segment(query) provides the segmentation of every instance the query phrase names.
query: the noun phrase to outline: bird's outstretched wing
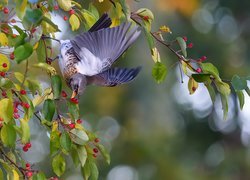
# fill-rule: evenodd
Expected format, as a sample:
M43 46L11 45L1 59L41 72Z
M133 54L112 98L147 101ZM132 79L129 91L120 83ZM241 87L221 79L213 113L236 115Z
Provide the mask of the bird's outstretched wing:
M110 18L107 13L104 13L99 19L89 30L89 32L92 32L100 30L106 28L111 27L109 26L113 23L112 22Z
M105 71L99 74L87 78L88 84L93 84L101 86L110 86L108 87L115 86L121 84L127 83L133 80L141 70L141 67L136 67L138 68L130 68L132 69L124 68L112 68Z
M118 59L131 45L138 37L140 34L140 30L138 30L138 26L131 27L131 23L124 23L118 26L111 28L104 28L98 31L90 32L83 33L77 36L73 39L71 41L75 54L80 61L76 65L77 71L82 74L86 75L91 76L98 74L110 68L114 61Z

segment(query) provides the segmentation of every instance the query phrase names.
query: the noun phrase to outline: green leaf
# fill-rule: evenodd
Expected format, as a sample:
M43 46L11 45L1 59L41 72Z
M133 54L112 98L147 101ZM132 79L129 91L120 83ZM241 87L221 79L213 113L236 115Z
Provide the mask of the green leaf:
M82 167L84 167L87 157L87 152L85 146L78 146L77 151L80 162Z
M201 67L203 72L206 73L213 75L213 77L219 81L221 81L220 77L219 76L219 72L217 68L211 63L201 63Z
M37 173L32 176L32 180L46 180L47 179L44 173L42 172L38 172L40 173Z
M215 80L215 84L217 88L218 91L222 94L226 96L228 96L231 92L230 86L226 83L224 82Z
M51 77L52 88L54 97L54 99L59 99L61 95L62 87L62 83L61 79L59 75L55 75Z
M29 90L31 91L34 96L38 91L39 96L40 94L41 96L42 90L41 83L37 80L32 79L28 78L27 77L26 81L28 85Z
M59 154L55 156L52 161L52 167L55 174L60 177L65 171L66 167L66 165L64 157L60 154Z
M177 37L176 39L181 49L182 53L184 57L187 57L187 53L186 48L187 48L186 43L182 37Z
M48 71L50 74L55 75L56 73L56 72L55 68L45 63L37 63L39 64L35 64L32 66L38 68Z
M164 81L166 77L167 73L167 69L165 65L159 62L155 63L155 64L152 71L152 75L158 84L159 83L160 83Z
M70 132L71 140L77 144L82 145L86 144L86 143L89 139L89 138L85 131L80 129L74 129L70 130Z
M192 74L192 78L193 77L195 81L200 83L203 82L210 81L210 75L208 74Z
M0 87L8 89L12 88L14 84L13 83L12 81L7 78L0 78ZM1 112L1 109L0 111ZM0 115L1 117L1 114Z
M128 5L127 6L126 0L119 0L120 5L121 3L122 10L126 18L129 19L130 15L130 11Z
M79 108L78 104L73 103L71 102L67 102L68 110L68 111L70 114L72 118L72 119L77 120L75 119L79 119Z
M15 48L14 52L15 60L18 64L32 55L33 51L33 47L28 43L24 43L26 44L21 45L16 48Z
M87 159L85 164L84 167L81 168L82 175L84 179L84 180L88 180L91 174L90 163L89 164L89 159Z
M106 149L103 145L99 144L96 145L97 147L100 151L102 155L108 164L110 164L110 155L106 150Z
M89 27L92 27L98 19L97 20L96 16L89 11L85 9L82 10L82 15L85 20L86 24L86 28L87 30L91 28Z
M245 103L244 93L241 91L236 91L237 96L239 101L240 107L241 111L242 110Z
M52 131L50 135L50 154L53 155L59 150L60 146L60 141L59 132L57 131Z
M42 40L40 40L38 46L37 50L36 48L37 58L38 62L46 62L46 49L44 44Z
M231 81L231 83L233 87L235 90L236 91L243 90L247 88L247 83L246 79L242 78L237 75L234 75Z
M4 179L4 175L2 169L0 167L0 179L4 180L2 179Z
M144 31L148 44L150 49L153 49L155 46L155 42L153 37L149 31L148 32L147 28L144 27L144 29L143 27Z
M72 142L68 133L67 132L63 132L60 137L60 141L61 147L67 151L70 151L71 150Z
M188 89L190 94L192 94L196 91L198 87L198 83L193 79L195 78L190 77L188 83Z
M15 11L17 14L18 18L23 19L24 14L26 9L28 0L17 0L15 1L16 5Z
M77 151L77 148L75 144L70 152L73 162L76 168L77 166L78 168L78 166L80 162Z
M149 21L153 21L154 20L154 16L151 10L150 10L146 8L140 8L140 9L136 11L136 14L143 18L144 17L146 17L146 15L149 19Z
M13 147L15 145L16 139L16 132L13 126L13 125L8 124L4 124L1 130L1 139L2 143L6 146Z
M212 85L211 84L207 84L207 82L205 85L209 93L211 99L213 103L215 102L216 94L214 89Z
M228 111L228 96L221 94L220 94L222 106L223 112L223 117L225 121L227 119Z
M90 179L93 180L98 180L99 172L97 167L94 161L90 161L89 165L90 167L91 172L91 176Z
M30 129L29 125L27 121L23 119L20 120L21 126L21 130L22 134L21 138L21 142L24 144L30 141Z
M0 100L0 116L4 121L6 123L10 122L12 120L13 116L13 107L12 100L8 98L3 98L5 99Z
M88 11L92 13L95 17L97 19L99 19L99 14L98 9L92 4L94 3L89 3L89 6Z
M44 102L43 107L43 114L44 118L48 121L52 121L55 111L55 104L54 100L48 99L47 98Z
M55 22L51 21L48 17L43 16L42 20L47 23L57 32L61 32L57 25L53 23Z
M23 20L23 24L26 29L28 29L35 26L39 25L41 22L43 17L43 13L42 10L38 9L28 9L30 8L26 9L25 16L24 14Z

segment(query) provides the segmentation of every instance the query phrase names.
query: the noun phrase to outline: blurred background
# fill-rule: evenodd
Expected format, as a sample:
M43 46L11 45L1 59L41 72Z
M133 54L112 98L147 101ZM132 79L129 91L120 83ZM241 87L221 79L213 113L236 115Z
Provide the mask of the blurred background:
M100 136L101 142L109 149L111 156L111 166L106 165L100 158L99 168L101 180L202 180L210 179L221 180L246 180L250 178L250 98L246 95L244 110L239 111L238 104L233 94L230 98L228 119L224 121L219 96L213 106L206 88L200 86L195 95L189 95L187 88L188 79L184 76L184 83L181 82L178 66L174 65L178 60L167 49L159 45L163 63L168 67L168 77L162 84L158 85L151 76L151 70L154 63L151 58L145 37L141 36L135 44L116 65L130 67L142 65L143 69L136 80L129 84L113 88L95 87L88 87L80 102L81 114L84 125L93 130ZM173 33L166 37L171 40L178 36L188 36L188 41L193 43L194 47L188 51L189 57L196 59L204 55L208 57L208 61L216 65L224 79L230 79L235 74L246 76L250 74L250 0L244 0L239 1L233 0L145 0L137 2L131 0L129 3L132 11L142 7L150 8L155 16L152 30L156 31L162 24L170 27ZM30 152L24 155L29 162L35 163L47 172L51 173L48 163L49 141L44 135L46 131L34 120L33 124L34 128L32 134L34 141ZM68 165L69 173L62 177L62 179L73 180L81 179L80 171L74 167L70 159ZM61 18L58 22L64 32L55 34L59 38L67 38L72 37L70 29ZM68 88L65 87L66 91L70 92ZM52 65L57 66L56 62Z

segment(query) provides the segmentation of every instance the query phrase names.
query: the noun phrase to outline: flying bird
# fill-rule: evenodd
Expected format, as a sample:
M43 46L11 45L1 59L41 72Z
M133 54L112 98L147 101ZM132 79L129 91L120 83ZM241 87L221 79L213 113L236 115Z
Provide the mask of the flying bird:
M125 22L118 26L110 28L112 23L110 17L105 13L100 18L88 31L76 36L70 40L60 40L61 44L59 58L59 66L68 86L72 89L73 92L71 98L73 98L77 95L82 95L87 85L95 84L95 85L112 87L132 81L140 71L141 67L131 68L125 68L111 67L114 63L135 41L139 36L141 32L136 24L134 27L130 22Z

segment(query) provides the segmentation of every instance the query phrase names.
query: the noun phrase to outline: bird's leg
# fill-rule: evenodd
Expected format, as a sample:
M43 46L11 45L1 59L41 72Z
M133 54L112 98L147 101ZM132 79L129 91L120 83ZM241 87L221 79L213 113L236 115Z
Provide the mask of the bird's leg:
M56 60L57 59L59 59L59 56L54 57L56 58L47 58L47 61L51 62L50 63Z

